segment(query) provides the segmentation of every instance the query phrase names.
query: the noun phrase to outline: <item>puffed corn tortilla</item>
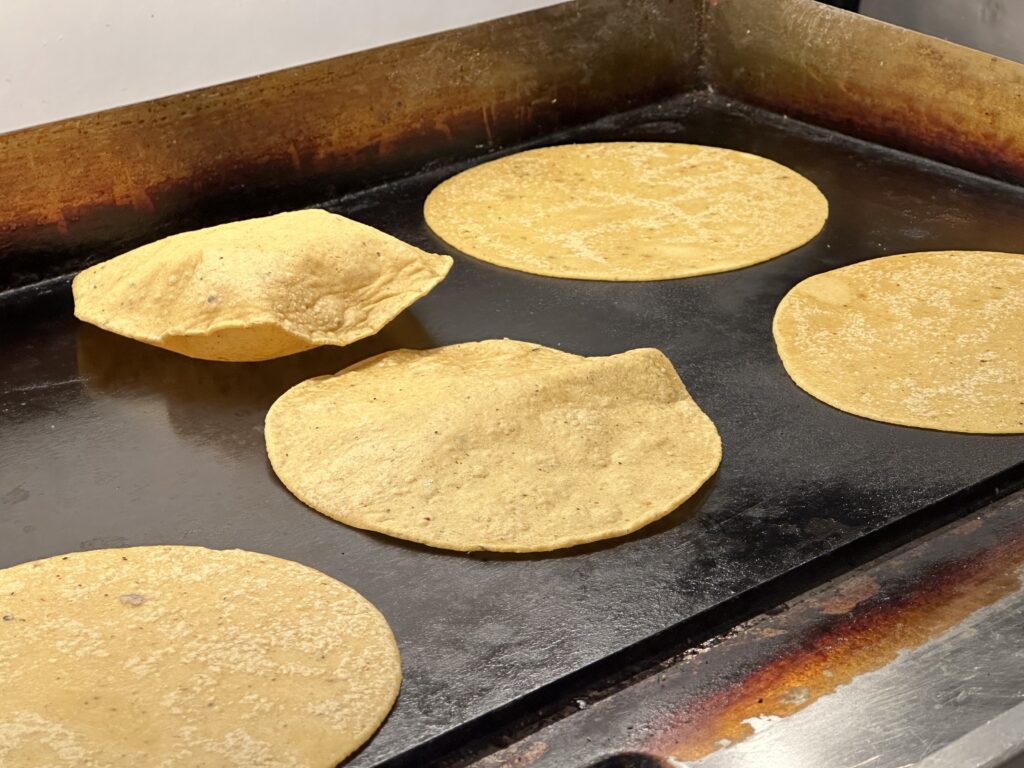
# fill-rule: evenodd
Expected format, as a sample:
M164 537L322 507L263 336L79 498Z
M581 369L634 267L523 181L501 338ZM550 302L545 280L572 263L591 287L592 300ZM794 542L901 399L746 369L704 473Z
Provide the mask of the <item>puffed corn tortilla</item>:
M303 382L281 395L268 412L265 433L270 464L286 487L313 509L347 524L439 548L463 551L537 552L626 535L670 513L698 490L721 463L721 443L714 425L691 398L669 360L656 349L638 349L607 357L583 357L520 341L490 340L421 351L400 350L379 355L336 374Z
M195 358L229 361L257 361L288 355L322 345L345 345L371 335L442 280L453 262L449 256L428 253L368 226L322 210L303 210L225 224L166 237L84 270L73 281L76 317L110 331Z
M774 318L774 337L785 369L798 386L829 405L859 416L900 425L956 432L1000 434L1024 432L1024 254L970 251L939 251L902 254L873 259L813 276L796 285L781 301Z
M689 277L737 269L777 257L806 243L820 231L828 214L828 202L814 184L791 169L760 156L715 147L661 142L611 142L548 147L521 152L470 168L441 183L426 199L424 214L428 225L440 238L466 254L503 267L546 276L592 280L639 281Z
M207 766L332 768L369 738L384 720L398 695L401 678L399 654L392 632L379 612L354 590L306 566L262 554L178 546L156 546L80 552L22 564L0 571L0 764L8 768L47 766L189 768Z

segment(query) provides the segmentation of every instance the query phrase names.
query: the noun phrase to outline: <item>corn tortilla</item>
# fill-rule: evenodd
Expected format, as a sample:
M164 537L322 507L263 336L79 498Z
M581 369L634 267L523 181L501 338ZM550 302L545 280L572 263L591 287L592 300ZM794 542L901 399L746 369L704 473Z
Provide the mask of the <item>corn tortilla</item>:
M271 465L286 487L317 511L350 525L441 548L462 551L540 552L625 535L666 515L692 496L718 468L722 448L715 426L690 397L668 359L656 349L639 349L608 357L583 357L520 341L490 340L423 351L401 350L374 357L332 376L314 378L289 390L272 405L266 420L266 442Z
M83 552L23 564L0 571L0 762L5 768L75 766L189 768L207 766L332 768L372 735L394 704L401 678L399 655L391 630L379 612L355 591L311 568L262 554L176 546L156 546Z
M811 395L841 410L878 421L944 431L991 434L1024 432L1024 254L972 251L938 251L885 256L814 276L796 285L781 301L774 318L774 334L780 357L793 380Z
M73 282L76 317L104 329L194 358L230 361L255 361L284 356L322 345L346 345L376 332L405 308L428 292L445 276L452 263L450 257L427 253L373 228L322 210L304 210L226 224L176 235L143 246L81 272Z
M545 276L591 280L638 281L688 277L737 269L777 257L806 243L820 231L828 214L827 201L814 184L792 170L763 157L716 147L656 142L613 142L549 147L521 152L473 167L441 183L427 198L424 210L426 221L438 236L466 254L500 266Z

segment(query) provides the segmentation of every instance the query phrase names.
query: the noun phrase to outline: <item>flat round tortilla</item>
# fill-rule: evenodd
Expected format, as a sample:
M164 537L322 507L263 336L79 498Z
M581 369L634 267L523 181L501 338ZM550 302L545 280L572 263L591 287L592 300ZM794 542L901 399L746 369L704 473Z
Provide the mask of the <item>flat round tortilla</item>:
M504 267L551 277L619 281L661 280L728 271L771 259L805 244L821 230L829 211L826 199L810 181L786 167L765 158L728 149L684 144L648 142L616 142L557 146L526 151L476 166L441 183L427 198L424 210L427 223L439 237L470 256Z
M196 358L229 361L258 361L288 355L322 345L346 345L373 334L443 279L453 262L448 256L427 253L368 226L322 210L304 210L226 224L179 234L151 243L83 271L73 281L76 317L112 332Z
M781 301L774 318L774 337L785 368L795 382L813 396L841 410L878 421L945 431L994 434L1024 432L1024 255L992 252L943 251L903 254L874 259L814 276L796 285Z
M163 766L313 767L332 768L370 737L385 718L398 694L401 676L398 650L386 621L373 606L352 589L308 567L262 554L176 546L158 546L79 552L0 570L0 764L8 768L47 766Z
M519 341L492 340L421 351L401 350L377 356L331 376L312 379L289 390L273 404L266 419L266 439L270 462L282 482L300 499L323 514L350 525L441 548L463 551L537 552L625 535L666 515L692 496L718 468L722 448L715 426L690 397L670 362L656 349L639 349L608 357L587 358Z

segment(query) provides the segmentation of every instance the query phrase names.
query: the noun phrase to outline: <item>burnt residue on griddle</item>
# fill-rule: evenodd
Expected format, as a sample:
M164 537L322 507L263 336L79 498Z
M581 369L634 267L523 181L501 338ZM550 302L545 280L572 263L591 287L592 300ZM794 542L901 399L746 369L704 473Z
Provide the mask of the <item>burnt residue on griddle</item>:
M892 560L884 568L890 581L883 586L873 575L860 575L802 601L800 607L745 629L752 635L777 633L790 637L792 644L735 682L700 698L688 699L685 706L650 728L656 734L644 745L655 753L690 762L753 734L750 719L789 716L862 674L885 666L904 650L916 648L944 633L978 610L1021 588L1020 568L1024 563L1024 530L1010 539L989 549L962 556L948 549L939 556L953 559L937 562L935 552L923 563L920 554Z

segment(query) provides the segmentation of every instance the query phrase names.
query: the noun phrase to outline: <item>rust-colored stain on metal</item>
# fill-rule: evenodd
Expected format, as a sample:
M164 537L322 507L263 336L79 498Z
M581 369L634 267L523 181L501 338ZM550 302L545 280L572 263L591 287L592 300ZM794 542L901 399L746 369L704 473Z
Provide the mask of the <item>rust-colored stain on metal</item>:
M643 746L651 752L681 760L697 760L732 743L741 741L753 733L749 719L768 716L788 717L864 673L887 665L903 650L915 648L947 631L976 611L1021 588L1018 571L1024 560L1024 536L976 556L947 565L925 576L922 584L906 594L886 594L872 578L852 578L838 593L830 592L818 599L819 625L798 648L756 669L738 683L715 692L671 716Z

